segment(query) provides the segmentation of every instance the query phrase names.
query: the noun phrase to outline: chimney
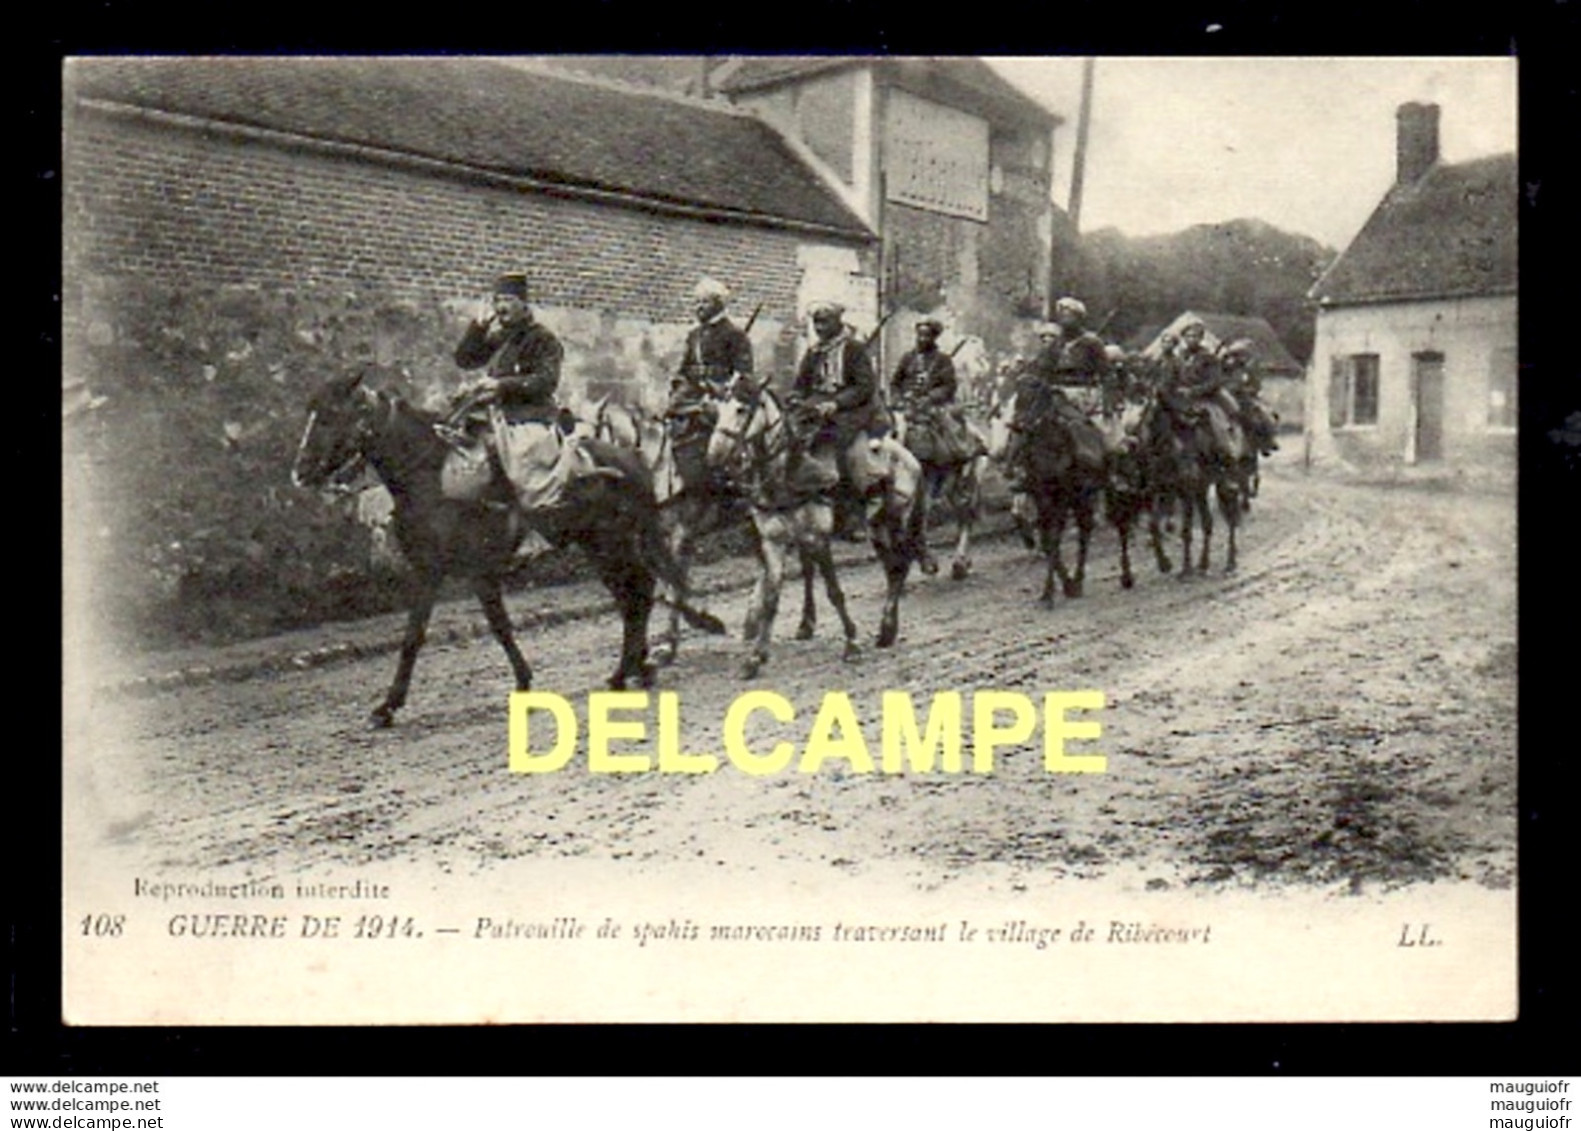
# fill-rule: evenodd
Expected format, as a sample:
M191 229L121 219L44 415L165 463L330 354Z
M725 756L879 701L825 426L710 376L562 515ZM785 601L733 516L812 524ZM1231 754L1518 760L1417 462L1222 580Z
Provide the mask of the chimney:
M1439 105L1413 102L1401 105L1397 111L1397 183L1403 185L1413 183L1439 161L1439 124L1440 110Z

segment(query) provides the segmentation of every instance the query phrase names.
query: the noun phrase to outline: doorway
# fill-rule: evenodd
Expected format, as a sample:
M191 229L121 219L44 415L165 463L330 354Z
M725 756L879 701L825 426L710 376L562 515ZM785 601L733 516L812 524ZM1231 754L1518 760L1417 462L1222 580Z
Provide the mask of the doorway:
M1413 387L1416 410L1415 443L1415 462L1420 463L1441 460L1443 456L1444 376L1444 356L1439 353L1420 353L1413 355Z

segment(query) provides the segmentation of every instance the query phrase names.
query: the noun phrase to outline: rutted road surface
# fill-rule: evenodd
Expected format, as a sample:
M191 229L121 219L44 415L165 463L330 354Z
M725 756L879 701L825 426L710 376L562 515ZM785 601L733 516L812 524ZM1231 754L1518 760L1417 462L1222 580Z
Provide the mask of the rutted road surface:
M818 639L790 641L800 594L787 587L770 664L754 684L737 680L738 640L690 635L661 686L681 692L685 750L718 752L725 709L748 687L774 689L798 707L796 723L755 725L754 740L802 739L826 690L849 690L876 758L881 691L905 688L920 705L938 690L1104 690L1103 739L1070 750L1108 755L1105 775L1044 773L1040 746L1002 751L993 774L742 773L590 775L581 756L563 772L519 777L505 771L508 667L491 639L431 643L419 661L411 700L388 733L363 729L394 665L392 655L140 695L96 693L82 716L95 754L68 764L68 809L73 835L151 868L185 873L224 866L278 876L378 862L468 876L519 858L617 860L634 876L684 862L742 874L792 866L835 877L899 869L920 889L959 884L1016 888L1050 879L1106 876L1142 887L1297 885L1362 891L1442 878L1511 887L1515 860L1515 510L1513 496L1345 483L1275 467L1241 533L1241 569L1186 582L1157 574L1145 549L1137 555L1137 589L1121 591L1113 532L1095 539L1084 598L1037 607L1042 566L1013 539L979 545L971 579L915 578L903 605L901 643L892 653L871 650L883 580L871 563L842 571L867 648L857 664L841 663L834 617L822 608ZM581 703L613 667L619 625L606 615L523 635L539 686ZM734 631L741 624L746 595L738 590L710 601ZM512 608L555 600L542 592L517 596Z

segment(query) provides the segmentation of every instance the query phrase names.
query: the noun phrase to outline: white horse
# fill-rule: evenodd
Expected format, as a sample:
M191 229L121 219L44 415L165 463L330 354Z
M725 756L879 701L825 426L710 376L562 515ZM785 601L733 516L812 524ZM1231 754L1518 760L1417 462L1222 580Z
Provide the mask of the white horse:
M781 405L773 394L748 382L738 382L739 393L717 400L717 417L705 451L708 465L724 472L747 499L760 542L761 573L751 596L744 634L749 650L741 668L742 679L754 678L768 659L768 649L785 575L787 558L794 552L801 558L805 593L804 614L797 638L811 637L813 569L823 577L828 598L840 619L845 637L843 656L847 661L859 655L856 626L849 615L832 557L833 503L828 494L808 491L796 482L792 462L794 440Z

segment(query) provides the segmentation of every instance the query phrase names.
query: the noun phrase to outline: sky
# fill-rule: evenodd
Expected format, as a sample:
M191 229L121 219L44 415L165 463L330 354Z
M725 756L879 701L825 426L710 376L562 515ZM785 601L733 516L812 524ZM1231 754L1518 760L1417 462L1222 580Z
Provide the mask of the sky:
M1517 150L1517 64L1513 58L1100 58L1096 62L1081 225L1085 233L1111 225L1132 236L1176 231L1192 225L1251 216L1341 249L1357 233L1395 177L1395 108L1407 101L1435 102L1440 106L1441 159L1452 162ZM1080 98L1080 60L1074 57L990 58L989 62L1008 79L1067 120L1056 133L1054 199L1067 206Z

